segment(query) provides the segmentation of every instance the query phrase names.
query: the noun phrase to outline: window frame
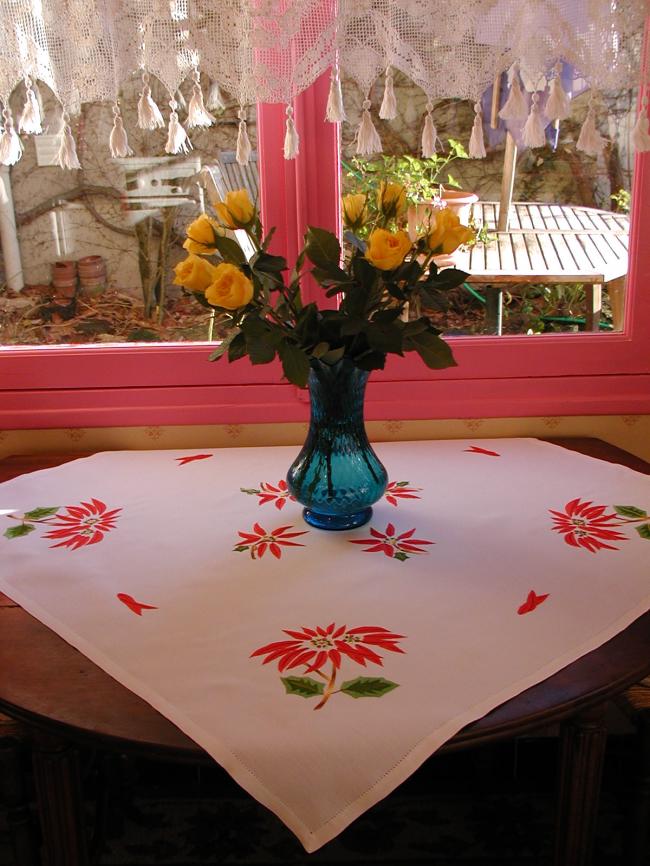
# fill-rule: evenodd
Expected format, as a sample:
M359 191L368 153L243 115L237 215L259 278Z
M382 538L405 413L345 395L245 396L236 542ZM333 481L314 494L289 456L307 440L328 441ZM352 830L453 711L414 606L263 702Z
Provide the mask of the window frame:
M563 415L650 414L650 300L650 245L642 242L643 227L650 229L650 154L639 154L635 163L625 326L621 333L449 338L459 366L441 371L428 370L413 353L403 358L389 356L385 371L374 371L367 389L366 416L369 420L398 419L488 418ZM248 361L208 363L209 344L162 344L47 347L0 347L0 429L256 423L305 420L308 415L307 393L282 380L280 363L253 367ZM330 78L323 74L314 85L294 99L295 122L300 136L300 155L293 161L283 160L284 105L261 105L257 111L262 211L266 226L276 225L272 250L294 261L307 225L339 230L339 128L323 120ZM305 298L322 300L322 292L312 280L305 281Z

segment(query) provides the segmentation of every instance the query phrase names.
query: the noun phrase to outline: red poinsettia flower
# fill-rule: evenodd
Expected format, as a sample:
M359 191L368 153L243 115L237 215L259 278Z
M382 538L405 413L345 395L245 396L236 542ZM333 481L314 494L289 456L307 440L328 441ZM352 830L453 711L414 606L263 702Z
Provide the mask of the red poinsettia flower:
M51 525L59 528L46 533L43 537L53 539L64 539L58 543L51 545L52 549L61 546L75 549L97 543L103 539L104 534L115 528L115 522L122 507L108 511L106 504L94 498L87 502L83 502L78 506L66 506L67 513L45 521Z
M409 487L409 482L402 481L398 482L393 481L388 483L385 493L385 497L388 503L394 506L398 506L398 499L420 499L417 494L422 488Z
M262 505L273 502L278 510L282 510L288 500L295 501L295 498L290 494L285 480L280 480L277 485L273 485L268 482L260 482L260 489L249 489L241 488L242 492L250 494L254 494L259 497L258 504Z
M254 651L250 657L266 655L263 664L278 661L278 668L280 672L301 666L307 666L305 673L318 670L329 660L336 671L340 668L342 657L345 656L365 667L368 661L383 666L382 657L375 651L374 647L393 652L405 653L395 642L404 637L381 627L373 626L363 626L349 629L345 626L337 627L334 622L325 628L321 627L311 628L303 627L301 631L283 630L292 639L273 642Z
M627 540L626 536L612 528L620 526L620 520L615 513L605 514L606 506L594 506L591 501L583 502L578 498L566 503L564 513L549 509L553 517L554 526L552 528L564 535L566 543L572 546L584 548L592 552L602 549L616 550L620 548L607 544L604 541L620 541Z
M409 558L409 554L420 554L426 552L418 548L424 545L430 545L435 542L422 539L412 538L416 530L412 529L397 535L393 524L389 523L383 533L376 529L370 528L371 538L349 540L351 544L370 545L363 552L383 552L386 556L402 560Z
M287 532L294 527L290 525L279 527L268 532L259 523L255 523L252 532L245 532L239 531L240 541L233 550L240 552L249 549L252 559L261 558L268 549L277 559L281 559L281 546L303 546L305 545L289 540L307 533L307 531Z

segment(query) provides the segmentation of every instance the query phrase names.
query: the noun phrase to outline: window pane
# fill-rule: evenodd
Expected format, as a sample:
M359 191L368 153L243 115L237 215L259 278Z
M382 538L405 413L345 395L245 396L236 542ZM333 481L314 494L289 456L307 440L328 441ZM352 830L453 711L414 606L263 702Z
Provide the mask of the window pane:
M492 87L481 100L486 159L468 159L467 150L475 114L471 103L460 100L439 100L433 105L432 118L439 138L436 158L421 159L421 141L427 102L425 94L399 71L393 73L398 116L392 120L378 119L384 84L382 76L371 91L371 116L382 141L383 154L362 158L356 156L357 136L365 96L351 79L342 83L348 122L341 125L342 192L365 191L373 202L380 180L403 182L412 207L409 212L422 231L422 220L430 211L420 203L443 200L480 231L479 243L454 254L455 265L471 274L464 285L448 293L449 309L430 314L447 334L483 335L598 331L603 334L622 330L633 159L629 137L636 118L637 93L630 90L598 94L595 103L596 129L605 140L601 155L591 156L575 148L593 95L566 65L562 72L563 89L572 94L570 117L551 124L544 117L546 146L535 148L523 146L522 134L526 119L506 122L495 116L509 94L507 75L501 76L494 102ZM500 211L501 197L507 202L509 171L515 172L511 206ZM522 74L524 98L529 106L534 83ZM538 96L542 113L549 93L548 87ZM509 213L508 226L499 221L499 213ZM493 111L496 128L490 127Z
M153 96L165 120L164 128L145 132L137 127L137 104L143 84L136 80L124 91L120 106L133 156L112 160L108 144L114 117L110 104L84 104L80 117L71 121L82 171L64 170L53 164L57 154L60 108L45 85L39 84L45 119L43 135L24 138L25 149L22 159L3 175L13 195L25 287L17 292L10 256L4 253L4 275L0 292L0 345L41 345L159 341L203 341L220 335L211 325L210 312L172 283L174 265L187 254L182 247L186 227L218 193L245 187L256 200L258 188L256 110L248 110L248 131L253 150L250 165L242 169L235 161L239 106L222 93L225 109L210 109L216 120L212 127L187 130L193 149L177 156L165 156L169 96L158 82L151 81ZM192 82L186 82L178 98L180 122L185 124ZM24 92L14 93L14 116L20 116ZM209 102L208 81L203 84L204 95Z

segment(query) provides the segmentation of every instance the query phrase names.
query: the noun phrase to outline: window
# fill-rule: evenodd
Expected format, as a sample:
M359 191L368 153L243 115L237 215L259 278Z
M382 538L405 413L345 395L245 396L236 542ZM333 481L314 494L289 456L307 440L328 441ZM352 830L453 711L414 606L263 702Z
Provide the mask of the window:
M625 329L622 333L453 338L458 367L438 372L426 370L417 358L390 358L385 370L372 376L367 400L367 418L434 418L493 417L560 414L650 413L650 361L646 336L650 331L650 294L643 289L650 279L650 249L641 243L643 226L650 227L650 171L647 155L636 158ZM177 344L44 349L1 349L0 354L0 428L266 422L304 419L306 397L282 380L279 365L251 367L244 362L208 364L206 346ZM328 88L326 75L295 100L295 118L301 138L301 157L294 162L283 161L284 115L283 106L261 106L258 115L262 208L266 224L278 226L274 247L293 259L305 227L310 224L333 228L338 225L339 164L337 127L323 120ZM305 291L311 295L317 287L307 284Z

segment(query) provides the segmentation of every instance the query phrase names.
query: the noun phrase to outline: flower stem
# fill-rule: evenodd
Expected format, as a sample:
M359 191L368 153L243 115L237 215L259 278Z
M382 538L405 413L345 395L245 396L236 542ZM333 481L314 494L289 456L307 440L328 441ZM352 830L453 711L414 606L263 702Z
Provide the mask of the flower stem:
M322 698L318 704L314 708L314 710L318 710L322 708L329 699L334 691L334 686L336 678L336 667L334 663L332 665L332 671L329 679L325 687L325 690Z

